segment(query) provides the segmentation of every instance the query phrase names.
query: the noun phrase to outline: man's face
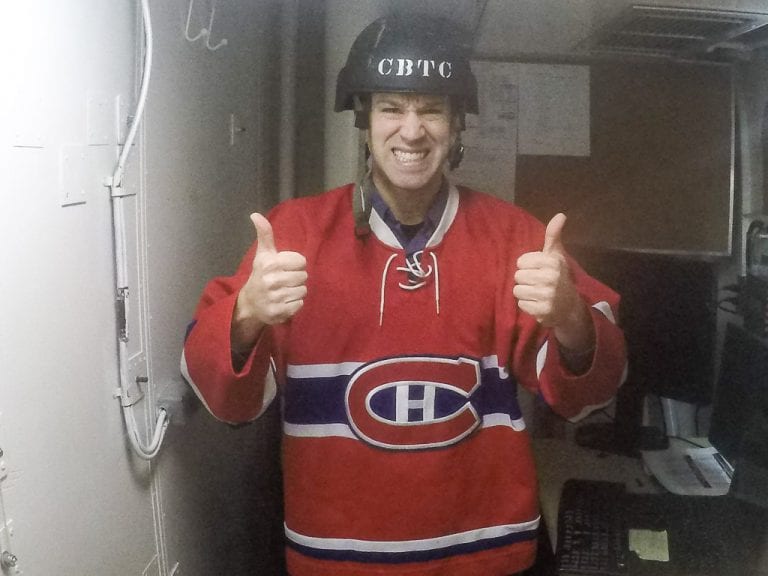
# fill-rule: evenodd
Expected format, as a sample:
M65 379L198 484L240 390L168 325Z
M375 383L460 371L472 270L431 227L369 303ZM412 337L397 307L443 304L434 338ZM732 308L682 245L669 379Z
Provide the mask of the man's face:
M441 181L443 167L456 136L448 98L443 96L393 93L376 93L372 95L370 122L367 139L373 160L373 175L377 186L387 188L391 191L435 192Z

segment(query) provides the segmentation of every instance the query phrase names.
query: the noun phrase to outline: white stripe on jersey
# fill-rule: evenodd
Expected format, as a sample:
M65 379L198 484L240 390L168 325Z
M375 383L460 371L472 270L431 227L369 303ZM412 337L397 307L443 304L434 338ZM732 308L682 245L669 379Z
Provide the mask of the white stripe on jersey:
M602 313L611 323L616 324L616 319L614 313L607 301L599 301L591 306Z
M343 376L352 374L358 368L364 364L360 362L345 362L347 363L329 364L289 364L286 371L287 377L296 379L305 378L318 378Z
M358 438L347 424L328 424L306 425L283 422L283 431L287 436L320 438L331 437L343 437L353 439ZM509 427L516 431L521 431L525 429L526 425L523 418L517 419L511 419L508 414L497 413L485 415L482 420L481 428L488 428L498 426L504 426Z
M509 379L509 372L505 366L499 366L498 355L492 355L482 358L480 364L483 369L498 369L499 375L503 379Z
M488 527L434 538L400 541L380 541L339 538L326 538L306 536L295 532L285 525L285 533L287 538L297 544L319 550L354 551L359 552L382 553L410 552L440 549L458 545L507 536L507 535L535 530L539 527L540 517L528 522Z
M521 431L527 427L523 418L512 419L508 414L499 413L495 414L488 414L482 417L482 428L487 428L497 426L504 426L509 427L516 431Z
M360 362L343 362L345 363L327 364L288 364L286 371L287 377L295 379L308 378L336 377L350 375L366 363ZM498 369L500 377L505 378L509 378L509 371L504 367L499 366L497 355L491 355L481 359L480 364L483 369Z
M545 341L541 348L539 350L537 354L536 361L536 370L537 378L541 379L541 374L544 368L546 362L548 347L548 341Z
M358 438L353 432L350 426L343 424L295 424L284 422L283 426L283 430L286 436L319 438L330 437L344 437L354 439Z

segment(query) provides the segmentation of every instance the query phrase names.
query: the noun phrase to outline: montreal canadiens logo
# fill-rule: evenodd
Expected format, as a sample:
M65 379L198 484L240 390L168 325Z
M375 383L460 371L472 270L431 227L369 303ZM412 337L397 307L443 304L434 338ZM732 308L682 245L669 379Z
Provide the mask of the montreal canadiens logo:
M386 359L364 365L353 374L348 384L345 397L347 414L352 428L359 437L370 444L389 449L410 450L443 447L456 443L471 433L481 422L469 399L480 384L480 367L478 361L466 358L406 357Z

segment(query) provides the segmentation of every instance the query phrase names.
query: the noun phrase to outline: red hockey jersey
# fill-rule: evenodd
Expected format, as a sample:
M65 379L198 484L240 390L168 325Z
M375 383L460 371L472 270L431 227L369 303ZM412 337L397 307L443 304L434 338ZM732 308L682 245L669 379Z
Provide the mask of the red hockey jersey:
M282 402L285 521L288 571L294 576L476 576L509 575L533 563L539 519L535 472L530 443L517 399L517 384L540 394L556 411L569 418L610 400L620 383L625 369L624 339L614 321L619 297L571 263L571 271L579 293L590 306L597 340L591 369L576 377L563 368L554 336L518 308L512 292L517 257L543 247L544 227L521 209L487 195L451 186L442 218L415 267L385 223L372 211L370 235L356 236L351 197L358 190L349 185L318 196L284 202L270 213L278 250L300 251L307 259L308 291L303 308L289 322L265 330L242 370L233 369L229 328L237 294L250 273L255 246L247 253L235 276L212 280L205 289L186 339L181 371L215 417L235 424L255 419L278 394Z

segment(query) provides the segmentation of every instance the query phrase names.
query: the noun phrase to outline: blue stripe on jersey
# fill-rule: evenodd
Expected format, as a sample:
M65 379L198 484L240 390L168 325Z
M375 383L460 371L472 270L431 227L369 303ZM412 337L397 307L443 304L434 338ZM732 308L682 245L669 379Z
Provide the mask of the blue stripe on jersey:
M347 419L345 407L345 391L350 375L343 375L334 377L304 378L287 378L283 399L283 420L290 423L301 424L320 424L347 423Z
M327 376L327 367L319 366L316 372L324 376L312 377L313 367L303 367L299 370L289 370L283 397L283 421L289 424L310 425L348 424L345 403L345 396L347 385L353 373ZM481 384L470 397L470 402L480 417L490 414L508 414L512 420L523 418L517 397L517 384L506 372L502 374L496 366L481 368ZM454 395L437 393L435 400L435 417L452 414L463 401ZM391 398L383 393L372 399L372 405L379 414L387 416L393 410ZM419 396L418 386L413 389L411 399L416 400ZM291 376L292 373L301 373L301 377Z
M186 329L184 339L184 343L187 340L192 330L195 326L197 322L197 320L193 320L193 321L189 323Z
M508 375L502 376L497 368L486 368L481 370L481 386L469 399L481 415L500 413L508 414L513 420L523 418L517 396L517 382Z
M304 555L324 560L366 563L396 564L433 561L455 556L490 550L519 542L537 539L538 531L538 524L533 528L517 532L512 532L501 536L456 544L451 546L431 549L405 551L401 552L367 551L346 549L321 549L300 544L286 537L286 545Z

